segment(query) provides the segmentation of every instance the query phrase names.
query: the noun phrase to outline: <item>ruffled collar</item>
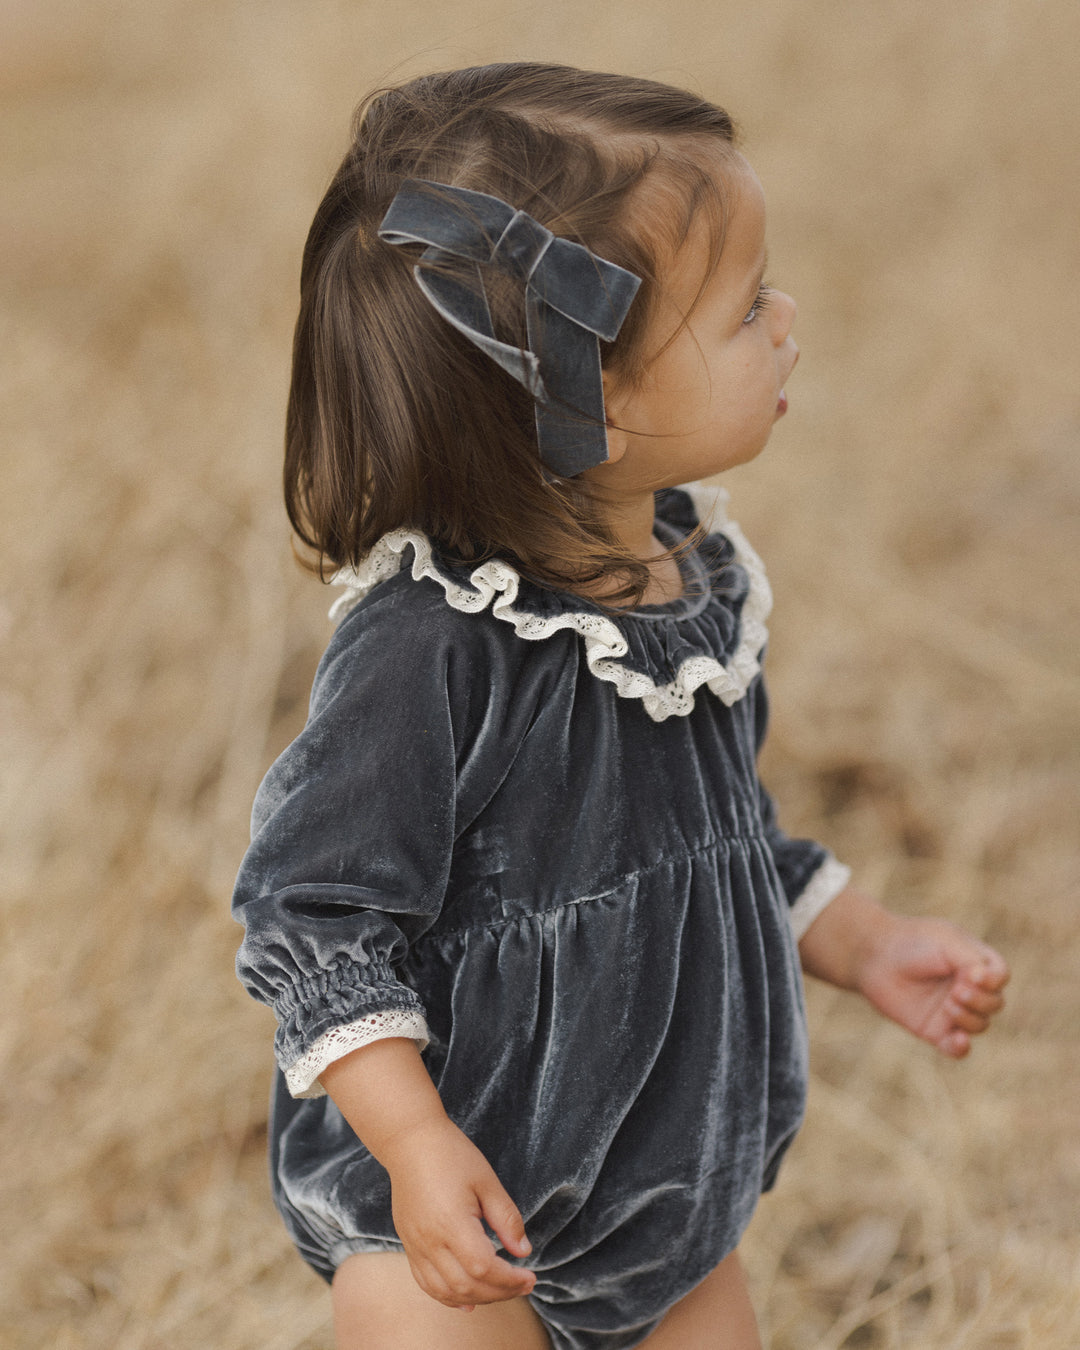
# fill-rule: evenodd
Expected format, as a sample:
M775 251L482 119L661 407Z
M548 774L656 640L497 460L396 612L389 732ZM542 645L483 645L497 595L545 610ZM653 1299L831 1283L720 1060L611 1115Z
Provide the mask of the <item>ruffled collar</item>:
M681 560L687 589L677 600L612 614L585 597L539 587L497 558L473 567L448 564L424 532L403 528L387 533L355 568L341 569L331 581L344 590L330 609L331 620L340 620L378 584L401 571L406 550L412 550L411 575L417 582L427 577L441 586L450 607L473 614L488 609L496 619L510 623L519 638L541 641L566 628L576 631L584 641L588 668L596 678L613 684L621 697L639 699L655 721L691 713L696 691L703 686L728 706L741 699L760 670L759 658L767 640L765 622L773 602L763 565L736 524L726 519L727 492L718 486L695 483L657 493L656 531L664 543L676 544L701 521L710 532L698 548Z

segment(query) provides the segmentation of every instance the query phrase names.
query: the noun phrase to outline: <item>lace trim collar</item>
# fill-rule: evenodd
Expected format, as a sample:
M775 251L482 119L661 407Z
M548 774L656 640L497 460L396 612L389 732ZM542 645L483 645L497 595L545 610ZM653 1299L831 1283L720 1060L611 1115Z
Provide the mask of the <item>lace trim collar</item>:
M450 607L469 614L490 608L494 618L512 624L517 637L541 641L566 628L576 631L584 641L588 667L595 678L612 683L620 697L639 699L653 721L690 714L696 691L704 685L729 707L743 697L760 669L759 658L768 638L765 621L772 608L772 596L762 562L736 524L726 519L727 491L714 485L692 483L680 489L690 498L697 517L715 537L729 542L734 561L745 571L748 586L735 598L729 586L705 594L703 604L687 607L686 598L613 617L598 609L570 607L589 603L563 592L552 612L538 613L525 607L520 574L500 559L490 559L468 573L442 564L424 532L403 528L387 533L355 568L340 569L330 583L344 589L329 611L331 620L339 621L379 584L400 572L406 548L413 550L412 579L428 578L440 584ZM662 620L678 630L677 655L666 641L662 660L645 648L658 646L657 626L640 622L647 619ZM730 631L730 644L718 630L718 605ZM664 666L675 669L671 680L656 679ZM652 671L635 668L644 663Z

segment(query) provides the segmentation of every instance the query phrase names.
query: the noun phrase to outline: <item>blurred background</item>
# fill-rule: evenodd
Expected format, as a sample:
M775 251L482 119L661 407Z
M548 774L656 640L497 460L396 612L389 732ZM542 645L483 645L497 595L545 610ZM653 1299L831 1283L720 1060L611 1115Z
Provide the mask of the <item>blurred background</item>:
M6 1L0 21L2 548L0 607L2 1108L0 1345L16 1348L323 1350L331 1345L326 1289L293 1252L268 1201L264 1156L272 1018L234 982L229 894L259 776L302 724L310 677L329 632L326 592L292 563L278 484L282 422L301 247L314 208L345 147L351 108L370 87L427 70L508 58L551 59L658 78L694 88L734 112L769 198L771 276L801 302L790 412L761 460L728 476L734 514L768 561L777 596L770 655L775 723L764 769L792 830L822 837L886 903L909 913L944 913L1003 949L1015 969L1008 1010L964 1064L945 1062L841 993L812 988L813 1076L809 1121L744 1244L764 1331L772 1350L1006 1350L1080 1345L1080 1061L1077 808L1080 448L1078 7L1070 0L848 0L627 4L246 0Z

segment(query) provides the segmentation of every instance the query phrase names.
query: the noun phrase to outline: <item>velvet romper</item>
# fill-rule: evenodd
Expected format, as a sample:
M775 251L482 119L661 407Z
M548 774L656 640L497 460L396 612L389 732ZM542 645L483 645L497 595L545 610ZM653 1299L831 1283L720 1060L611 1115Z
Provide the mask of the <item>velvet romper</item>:
M803 1117L808 1052L796 938L846 883L849 872L818 844L784 836L755 769L767 715L759 664L771 598L761 564L735 525L724 523L681 560L686 591L677 601L613 615L579 596L535 587L500 559L471 568L449 564L419 531L394 530L346 577L339 624L316 674L307 727L271 768L254 802L252 843L239 874L233 909L246 928L237 970L252 996L274 1007L278 1022L270 1143L274 1197L300 1253L326 1279L351 1253L401 1249L391 1219L389 1181L316 1080L333 1058L382 1034L415 1035L449 1116L484 1153L523 1215L537 1281L530 1298L556 1350L619 1350L639 1344L669 1308L733 1250ZM697 485L657 494L657 536L673 544L703 520L713 530L726 493Z

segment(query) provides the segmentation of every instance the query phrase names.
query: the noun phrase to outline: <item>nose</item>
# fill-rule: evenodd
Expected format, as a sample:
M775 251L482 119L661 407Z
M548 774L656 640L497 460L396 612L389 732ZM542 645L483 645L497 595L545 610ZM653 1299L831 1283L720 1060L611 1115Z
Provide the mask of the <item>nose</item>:
M790 335L797 313L797 306L795 301L789 294L774 290L771 307L776 320L773 335L774 344L778 347L784 343Z

